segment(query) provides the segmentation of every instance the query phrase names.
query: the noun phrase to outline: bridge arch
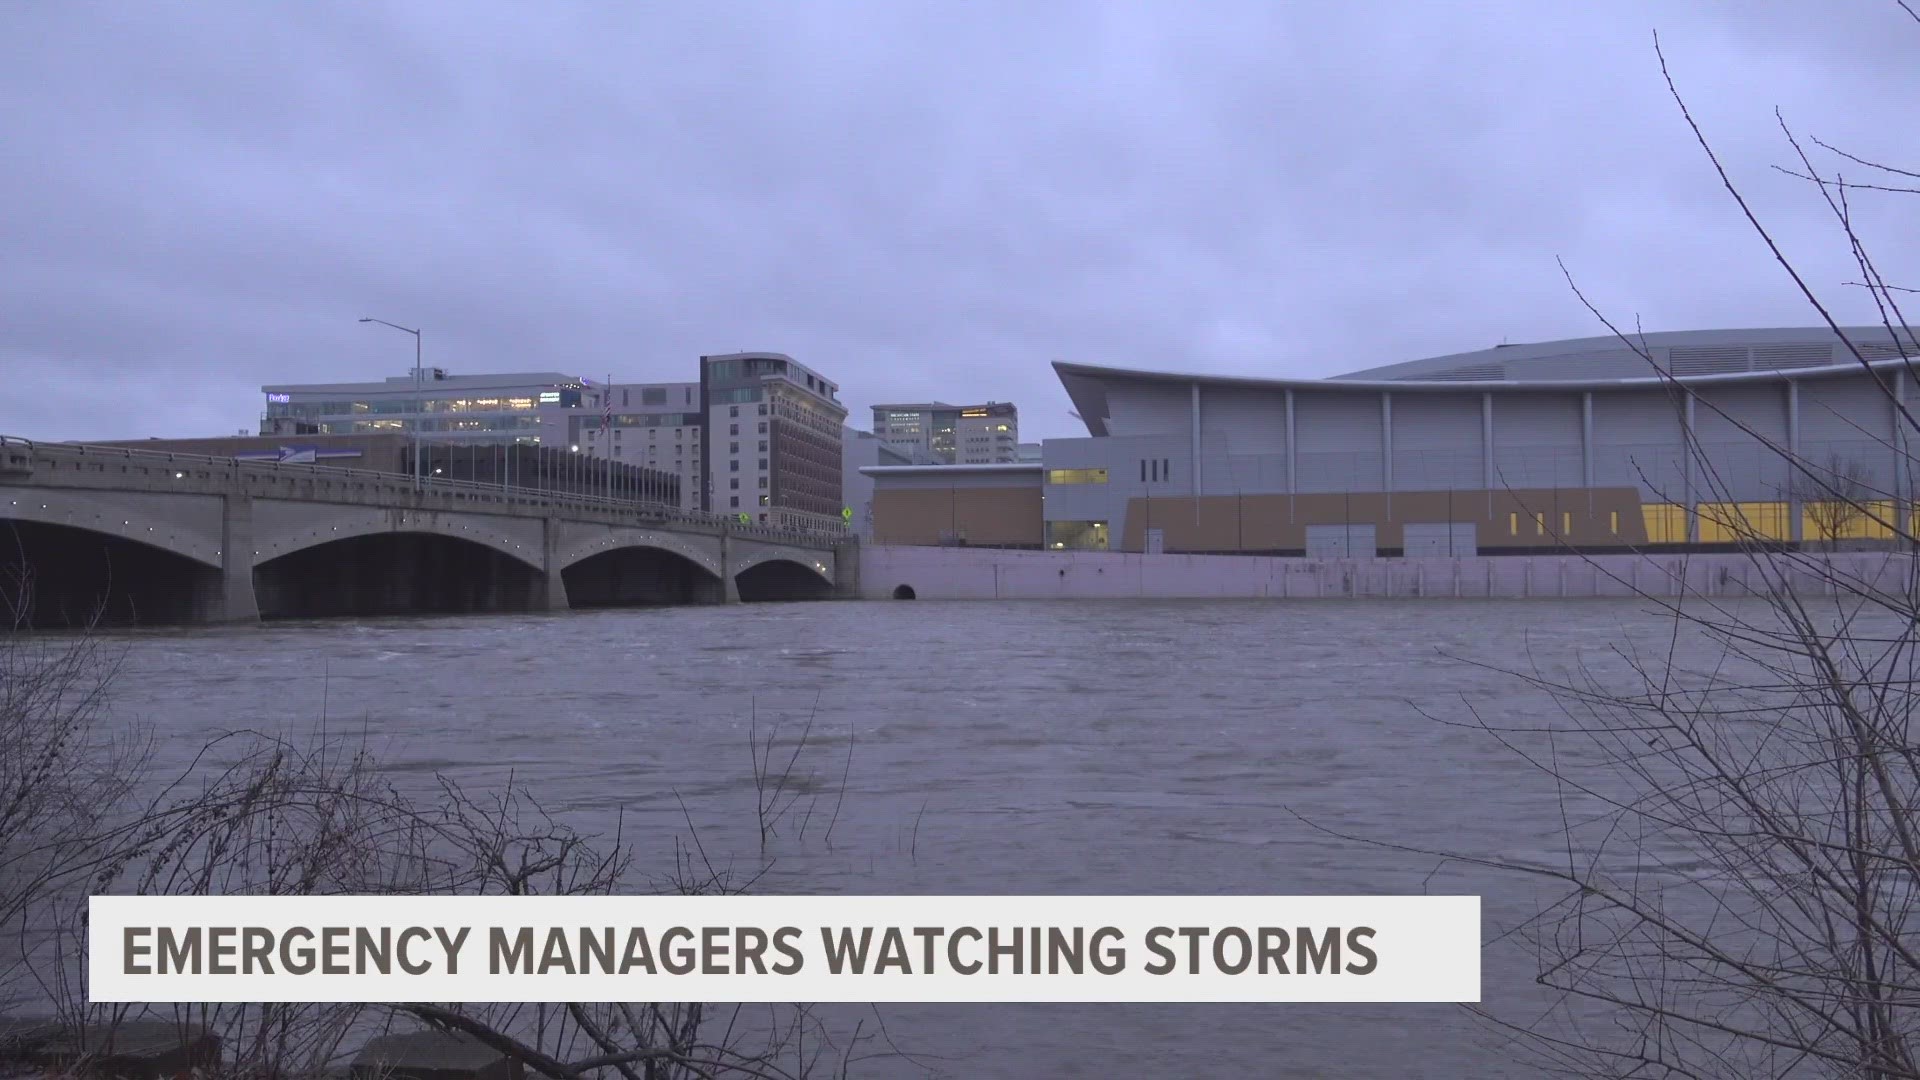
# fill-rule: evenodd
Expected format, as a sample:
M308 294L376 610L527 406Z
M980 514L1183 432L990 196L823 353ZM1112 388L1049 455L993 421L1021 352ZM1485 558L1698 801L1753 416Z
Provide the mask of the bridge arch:
M825 559L809 559L797 554L760 553L735 570L734 580L741 602L817 600L831 599L835 587L832 578L824 569Z
M376 535L431 535L481 545L534 571L545 571L539 541L532 535L515 536L483 516L364 508L333 507L319 520L277 522L261 512L268 507L257 503L254 524L253 563L256 568L290 555L328 544Z
M611 529L600 533L579 538L560 546L556 554L556 562L562 571L590 558L624 549L650 549L676 555L697 566L717 580L722 574L716 538L694 536L650 530Z
M638 544L613 545L575 561L560 571L570 607L578 609L614 607L645 607L719 603L725 600L724 579L696 561L665 546Z
M736 546L729 563L729 569L736 576L752 568L772 562L788 562L817 576L829 587L834 583L835 555L830 551L804 551L792 548L751 546L742 544Z
M132 528L109 530L20 518L0 519L0 612L19 618L26 626L38 629L71 629L94 625L125 626L160 625L201 621L217 610L222 598L222 572L200 560L137 536Z
M220 548L222 501L217 497L186 498L120 493L0 488L0 525L17 522L69 528L114 537L164 551L216 570L222 565ZM169 504L156 503L155 498L168 498Z
M255 563L252 581L261 618L300 618L539 611L548 608L546 572L500 543L462 535L456 529L342 529L338 538L293 545L281 553Z

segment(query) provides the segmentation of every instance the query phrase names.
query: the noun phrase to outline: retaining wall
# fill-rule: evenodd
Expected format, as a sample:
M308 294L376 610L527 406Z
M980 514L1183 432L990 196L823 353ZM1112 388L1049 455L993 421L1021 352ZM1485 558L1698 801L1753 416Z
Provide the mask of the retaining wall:
M1900 590L1915 568L1913 555L1883 552L1751 556L1734 553L1501 556L1458 558L1319 559L1242 556L998 550L865 544L859 558L859 594L866 599L888 599L904 586L917 599L1283 598L1575 598L1624 597L1639 594L1729 596L1761 594L1784 573L1801 596L1831 591L1831 575L1889 592ZM1753 559L1773 558L1772 571Z

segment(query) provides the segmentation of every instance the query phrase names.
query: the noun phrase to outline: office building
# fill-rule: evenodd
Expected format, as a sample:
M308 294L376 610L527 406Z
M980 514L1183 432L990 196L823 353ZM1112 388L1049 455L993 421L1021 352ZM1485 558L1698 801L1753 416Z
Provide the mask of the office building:
M937 403L877 405L873 407L873 434L910 458L924 455L944 464L987 464L1010 463L1017 460L1018 430L1017 408L1010 403L991 402L981 405L961 406Z
M463 376L432 366L378 382L272 385L261 387L266 399L261 435L272 436L416 433L424 440L462 444L524 443L563 446L572 443L588 385L584 378L553 372Z
M842 433L846 412L831 381L782 353L749 352L701 357L700 384L703 454L707 472L702 507L715 512L739 516L745 521L789 528L844 528Z
M885 543L961 543L1063 549L1330 556L1490 554L1558 549L1707 548L1751 535L1784 545L1886 536L1884 521L1901 520L1916 494L1892 402L1911 398L1904 355L1920 352L1882 327L1849 328L1842 338L1824 327L1651 333L1640 339L1652 362L1612 337L1507 346L1379 367L1325 379L1226 376L1055 363L1087 437L1044 440L1039 464L872 467L876 540ZM1834 462L1882 513L1858 516L1842 528L1821 518L1828 505L1787 456L1825 468Z

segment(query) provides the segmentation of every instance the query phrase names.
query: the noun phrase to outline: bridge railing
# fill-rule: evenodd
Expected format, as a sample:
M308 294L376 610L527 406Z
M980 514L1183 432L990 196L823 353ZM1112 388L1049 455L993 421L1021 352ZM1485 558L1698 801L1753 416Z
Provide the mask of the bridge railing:
M233 457L75 443L38 443L21 437L0 435L0 448L24 448L34 458L74 460L103 458L155 465L190 466L224 470L236 475L331 478L376 483L388 488L417 491L427 495L468 495L505 496L517 504L608 512L646 524L687 525L708 528L724 534L787 543L836 543L852 536L849 529L824 525L813 529L742 523L729 515L684 509L674 504L562 492L512 484L414 477L385 471L272 461L248 461Z

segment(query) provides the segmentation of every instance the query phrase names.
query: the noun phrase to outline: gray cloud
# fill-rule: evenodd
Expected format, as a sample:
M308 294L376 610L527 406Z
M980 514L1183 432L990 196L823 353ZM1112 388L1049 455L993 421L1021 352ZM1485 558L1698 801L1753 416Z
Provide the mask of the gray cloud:
M1597 333L1554 265L1562 256L1597 304L1651 329L1806 323L1812 316L1731 206L1666 94L1650 46L1657 27L1689 102L1758 208L1847 318L1867 317L1845 250L1811 190L1769 168L1789 159L1773 107L1802 129L1901 164L1903 126L1916 110L1920 28L1890 3L1463 2L1458 4L1082 3L635 5L138 5L71 2L0 7L0 205L0 430L47 438L209 434L253 424L261 382L376 378L405 369L409 343L354 323L364 313L426 327L431 361L456 370L550 369L631 379L690 377L698 353L760 347L789 352L839 378L854 409L888 398L1014 399L1032 436L1076 434L1047 360L1315 375L1496 343ZM1912 206L1869 199L1861 208L1890 274L1918 278Z

